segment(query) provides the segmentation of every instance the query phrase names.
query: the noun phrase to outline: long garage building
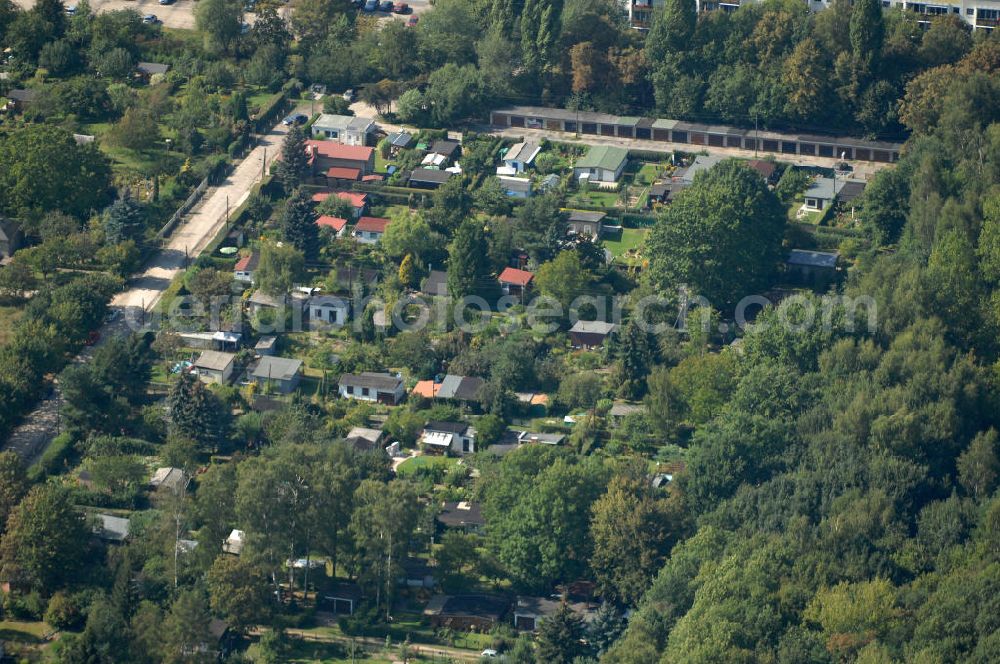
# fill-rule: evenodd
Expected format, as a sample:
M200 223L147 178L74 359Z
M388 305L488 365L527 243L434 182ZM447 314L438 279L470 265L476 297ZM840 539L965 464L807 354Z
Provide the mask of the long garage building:
M790 134L739 128L725 125L710 125L672 120L609 115L602 113L529 106L515 106L492 111L490 121L493 126L536 129L587 135L658 141L699 146L753 150L766 153L825 157L841 159L890 163L898 160L902 147L900 143L813 134Z

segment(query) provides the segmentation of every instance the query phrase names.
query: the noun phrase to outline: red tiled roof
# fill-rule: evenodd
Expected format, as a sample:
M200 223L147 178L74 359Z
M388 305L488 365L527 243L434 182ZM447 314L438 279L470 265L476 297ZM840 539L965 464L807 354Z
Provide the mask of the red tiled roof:
M369 217L365 216L360 218L356 226L356 231L362 231L384 233L387 226L392 220L385 218Z
M338 197L351 203L356 208L364 207L367 203L367 195L363 193L343 192L337 192Z
M372 156L375 148L363 146L355 146L345 145L332 141L318 141L310 140L306 142L307 149L311 148L313 153L331 159L353 160L360 161L368 161Z
M499 276L499 281L503 283L507 283L523 287L529 284L533 278L533 273L515 268L508 267L503 270Z
M748 162L748 166L759 173L765 178L770 178L776 169L775 163L763 160L752 160Z
M255 257L252 253L241 258L236 264L234 268L234 271L242 272L247 270L251 265Z
M362 177L361 180L363 182L380 182L384 181L384 176L380 174L370 174Z
M340 232L347 225L347 220L342 218L325 215L321 215L316 220L316 224L321 227L327 227L331 228L337 232Z
M313 203L320 203L326 200L331 194L331 192L318 192L313 195L311 199Z
M410 393L428 398L433 398L437 395L440 385L433 380L424 380L422 381L418 381Z
M337 167L330 167L326 173L327 177L337 179L356 181L359 179L361 171L357 168Z

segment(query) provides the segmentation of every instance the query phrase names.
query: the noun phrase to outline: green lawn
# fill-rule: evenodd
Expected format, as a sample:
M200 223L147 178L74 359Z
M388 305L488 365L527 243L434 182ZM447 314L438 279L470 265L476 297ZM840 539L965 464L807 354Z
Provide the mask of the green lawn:
M631 262L639 258L636 251L642 243L648 231L647 229L634 229L624 228L620 238L614 240L604 239L603 243L616 259L620 259L626 262Z
M620 199L620 194L616 191L605 191L593 190L588 192L575 194L568 203L568 207L572 207L574 203L591 207L604 208L613 208L618 206Z
M654 163L644 163L640 170L636 174L634 178L634 183L638 185L649 185L653 183L661 169L659 165Z
M8 306L0 306L0 346L4 345L8 340L13 331L15 322L22 316L24 310L20 307Z
M39 621L31 622L9 621L0 621L0 641L9 641L25 643L38 643L42 641L44 635L52 632L53 630L48 624Z
M788 217L789 221L794 222L805 223L814 225L819 223L823 216L825 211L815 210L807 211L800 215L799 212L803 204L801 200L796 200L789 206L788 213Z
M388 166L394 164L391 160L383 158L380 151L376 148L375 155L375 172L385 174L387 171Z
M410 459L402 463L397 470L398 476L404 476L410 473L414 473L421 468L425 468L440 467L448 470L459 462L459 458L439 456L422 455Z

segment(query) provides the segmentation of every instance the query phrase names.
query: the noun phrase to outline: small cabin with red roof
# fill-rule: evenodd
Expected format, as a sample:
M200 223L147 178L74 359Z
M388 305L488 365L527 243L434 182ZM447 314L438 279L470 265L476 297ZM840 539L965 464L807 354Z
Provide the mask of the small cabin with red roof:
M330 186L343 185L348 185L353 182L358 182L361 178L361 170L357 168L341 167L331 167L326 172L327 181Z
M335 194L340 199L348 202L352 208L351 219L357 219L364 215L368 202L368 198L366 194L358 192L348 192L342 191ZM314 193L311 199L313 203L317 205L327 200L334 192L327 191Z
M253 283L254 279L254 273L258 266L260 257L258 252L255 251L239 259L234 267L234 279L238 281L249 283Z
M373 244L380 241L387 227L392 221L386 218L370 217L365 216L359 219L354 231L354 237L359 242L369 244Z
M343 237L347 226L347 219L325 215L321 215L315 220L316 225L322 229L324 228L328 229L337 237Z
M499 275L498 280L504 293L510 295L523 295L529 288L534 276L531 272L511 267L506 267Z

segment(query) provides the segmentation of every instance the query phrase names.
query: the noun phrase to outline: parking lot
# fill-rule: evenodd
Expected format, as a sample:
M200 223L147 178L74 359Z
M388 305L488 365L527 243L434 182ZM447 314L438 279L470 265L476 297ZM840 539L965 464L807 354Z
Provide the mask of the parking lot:
M95 12L134 9L143 15L154 14L167 28L195 30L194 9L196 5L195 0L175 0L171 5L160 5L158 0L90 0L91 7ZM412 10L412 14L420 14L431 8L430 0L407 0ZM36 0L15 0L16 4L25 9L29 9L34 6ZM376 12L374 16L388 20L394 17L406 20L406 16ZM292 8L287 3L279 12L287 19ZM247 24L254 24L255 14L247 13L244 19ZM73 6L76 0L64 0L67 6Z
M192 0L176 0L172 5L160 5L157 0L90 0L92 11L101 12L128 9L133 9L144 15L155 14L165 27L180 29L195 29L194 8L197 4ZM35 4L35 0L15 0L16 4L25 9L30 9ZM67 6L75 6L75 0L63 0ZM252 15L247 15L246 22L253 23Z

